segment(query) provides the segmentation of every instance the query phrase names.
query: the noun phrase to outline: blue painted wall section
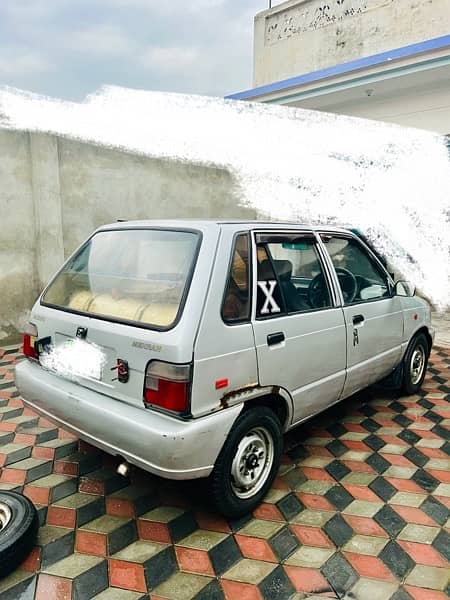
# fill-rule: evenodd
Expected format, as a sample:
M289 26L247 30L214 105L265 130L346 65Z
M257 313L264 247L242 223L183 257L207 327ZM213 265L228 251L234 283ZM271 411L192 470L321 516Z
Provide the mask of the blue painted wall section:
M380 66L396 60L414 57L429 52L450 49L450 35L447 35L428 40L359 59L283 80L248 90L226 96L227 99L244 100L248 100L263 95L281 91L298 86L324 80L329 78L354 72L367 68Z

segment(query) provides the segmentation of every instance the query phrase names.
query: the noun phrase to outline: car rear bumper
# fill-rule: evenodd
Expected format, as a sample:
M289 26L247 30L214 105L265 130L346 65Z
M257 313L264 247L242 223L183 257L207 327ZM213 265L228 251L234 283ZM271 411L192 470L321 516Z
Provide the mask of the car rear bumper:
M159 413L133 406L93 391L44 370L39 364L24 359L16 368L16 384L26 404L40 414L95 446L111 454L120 456L135 465L159 476L171 479L188 479L205 477L209 475L230 429L241 410L242 406L238 405L201 418L189 421L181 421Z

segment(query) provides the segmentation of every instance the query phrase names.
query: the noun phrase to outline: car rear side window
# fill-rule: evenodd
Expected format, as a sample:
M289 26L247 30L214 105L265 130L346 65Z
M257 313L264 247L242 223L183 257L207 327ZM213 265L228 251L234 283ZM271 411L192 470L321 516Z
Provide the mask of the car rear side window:
M257 318L263 318L279 316L285 313L284 300L281 293L279 282L274 270L273 264L266 245L258 244L257 249L257 290L256 313Z
M249 234L238 234L235 239L230 267L222 309L222 317L225 322L230 323L237 323L249 320L250 316L250 270L249 265L250 247Z
M160 329L167 329L175 323L181 311L196 258L200 237L197 232L149 229L106 230L95 234L65 266L49 286L43 298L42 303L53 307L113 320L145 324Z

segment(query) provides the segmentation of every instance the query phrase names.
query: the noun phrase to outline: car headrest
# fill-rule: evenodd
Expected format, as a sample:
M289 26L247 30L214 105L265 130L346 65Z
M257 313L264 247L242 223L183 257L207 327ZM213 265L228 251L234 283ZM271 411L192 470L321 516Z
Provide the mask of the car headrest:
M271 261L266 259L259 264L258 269L258 279L261 280L269 280L274 278L273 268L272 265Z
M289 260L274 260L273 263L277 274L280 280L290 280L292 275L293 265ZM259 279L263 280L267 280L273 278L273 269L271 261L265 260L260 263L258 270L258 275Z
M293 267L292 263L288 260L274 260L275 269L277 273L281 280L290 280L292 275Z

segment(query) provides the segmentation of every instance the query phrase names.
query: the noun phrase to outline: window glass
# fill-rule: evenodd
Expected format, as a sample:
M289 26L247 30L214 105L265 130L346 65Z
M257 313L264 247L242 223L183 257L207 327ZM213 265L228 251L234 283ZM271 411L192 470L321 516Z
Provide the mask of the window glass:
M343 295L345 304L349 304L382 298L390 296L390 290L387 277L372 258L356 240L328 235L323 235L322 238L329 253L337 274Z
M296 239L292 242L273 240L264 245L258 246L258 316L268 316L268 314L280 314L284 308L288 313L307 311L319 308L326 308L332 306L328 286L322 268L314 239L305 238L300 240Z
M241 234L236 237L233 253L233 256L222 309L222 316L225 321L230 322L237 322L250 319L250 307L249 260L249 238L247 234Z
M279 316L284 312L284 305L278 281L274 271L273 266L267 251L266 247L258 244L257 249L257 305L256 307L257 317L262 318L270 316Z
M114 319L137 322L164 328L173 324L177 317L196 253L200 235L194 233L165 230L148 230L131 229L99 232L66 264L45 293L43 303L74 310L93 316L97 315Z

